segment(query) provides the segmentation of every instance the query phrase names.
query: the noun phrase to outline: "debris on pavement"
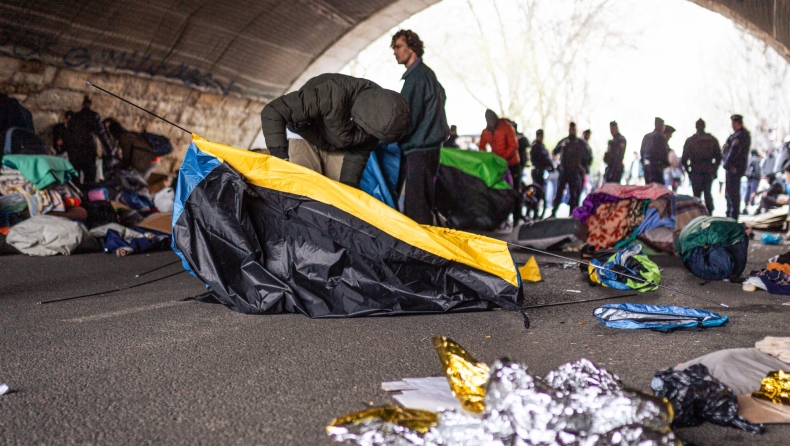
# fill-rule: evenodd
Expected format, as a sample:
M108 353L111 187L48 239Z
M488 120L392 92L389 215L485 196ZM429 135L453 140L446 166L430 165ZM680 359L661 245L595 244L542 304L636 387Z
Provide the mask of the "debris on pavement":
M4 395L4 394L8 393L9 389L9 387L8 385L4 383L0 383L0 396Z
M505 359L495 361L491 367L477 362L459 345L447 338L438 337L434 340L450 385L466 408L481 409L480 415L470 414L466 410L448 409L435 412L417 410L411 407L388 407L366 410L337 418L327 427L327 433L336 440L361 445L490 445L515 444L528 445L561 444L567 445L600 444L680 445L669 425L672 420L671 407L666 400L626 388L617 376L585 359L563 365L542 378L531 375L525 365Z
M673 405L675 417L671 424L673 428L697 426L707 421L717 425L734 427L752 433L763 433L764 425L751 423L742 417L738 415L738 401L737 396L733 390L710 375L707 368L701 364L695 364L684 370L669 370L657 372L651 382L651 387L657 396L667 398Z
M591 254L590 265L581 265L580 267L587 276L590 284L599 285L620 290L635 290L641 292L653 291L659 287L655 284L661 284L662 277L658 266L645 255L641 253L641 245L635 244L620 250L600 250ZM637 281L622 274L641 277L645 281ZM602 267L612 271L607 271L594 266Z
M529 260L519 269L519 271L522 281L531 282L539 282L543 279L537 262L532 255Z
M597 308L593 311L593 315L608 328L624 329L628 330L647 329L665 332L681 329L697 329L722 326L728 322L728 316L722 316L717 313L691 308L676 306L663 306L628 303L620 304L607 304Z

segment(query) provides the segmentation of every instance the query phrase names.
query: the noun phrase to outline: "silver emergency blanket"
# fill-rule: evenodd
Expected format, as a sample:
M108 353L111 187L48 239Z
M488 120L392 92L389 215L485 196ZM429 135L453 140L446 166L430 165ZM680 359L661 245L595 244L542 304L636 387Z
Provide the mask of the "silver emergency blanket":
M581 446L616 445L652 446L663 445L680 445L669 425L672 419L671 406L663 399L625 388L617 376L596 366L586 358L564 365L542 378L531 376L525 365L505 360L496 361L491 369L486 389L485 408L480 416L456 410L441 411L434 425L421 433L408 427L376 418L367 418L357 422L327 428L328 433L336 440L364 446L392 445L396 446L499 445L577 445Z

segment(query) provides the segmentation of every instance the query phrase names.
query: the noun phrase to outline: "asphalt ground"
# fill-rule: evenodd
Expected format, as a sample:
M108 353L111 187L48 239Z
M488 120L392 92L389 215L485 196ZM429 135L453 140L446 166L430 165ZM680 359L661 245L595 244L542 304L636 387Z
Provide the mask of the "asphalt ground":
M19 255L0 257L0 381L9 384L13 392L0 397L0 444L100 444L233 444L298 445L332 444L323 427L335 416L394 401L380 389L380 383L407 377L439 376L442 372L430 338L441 334L455 339L479 360L489 362L505 356L522 362L541 375L564 363L586 357L620 376L627 385L647 391L654 372L715 350L751 346L766 335L788 336L789 297L742 292L739 285L719 282L705 284L683 268L677 257L656 256L665 284L728 303L731 308L721 308L664 290L608 301L526 309L533 326L525 330L521 317L510 311L380 318L313 320L301 315L252 316L235 313L219 305L180 300L204 292L204 284L185 273L151 284L111 294L45 305L36 302L130 286L180 271L178 264L136 279L134 275L176 260L174 253L164 253L116 258L102 253L38 259ZM592 317L592 311L602 303L623 301L692 306L728 314L732 321L724 327L692 332L619 331L605 328ZM526 285L526 306L611 296L620 292L588 285L579 270L542 267L543 282ZM681 439L700 445L759 443L769 445L787 445L790 428L772 424L761 437L709 424L677 431ZM753 241L748 269L762 268L769 257L787 250L788 246L767 247ZM528 254L514 253L519 262L527 261ZM539 255L539 264L556 260Z

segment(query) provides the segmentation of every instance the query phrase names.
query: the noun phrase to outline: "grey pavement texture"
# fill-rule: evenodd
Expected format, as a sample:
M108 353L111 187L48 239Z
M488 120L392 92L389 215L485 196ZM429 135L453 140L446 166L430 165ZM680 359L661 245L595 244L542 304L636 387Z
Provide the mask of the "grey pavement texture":
M191 444L298 445L331 444L323 429L332 418L373 405L394 404L379 383L406 377L440 376L440 365L431 343L431 336L442 335L453 338L480 360L488 362L506 356L529 365L540 376L563 363L585 357L618 374L629 386L647 390L651 376L658 370L719 349L751 346L765 335L788 336L789 297L742 292L739 285L720 282L706 284L684 269L677 257L656 256L666 284L730 303L730 309L719 308L664 290L609 301L527 309L533 327L525 330L520 316L509 311L382 318L315 320L299 315L254 316L237 314L221 306L179 300L202 293L204 285L186 273L149 285L102 296L44 305L35 302L128 286L179 271L178 264L135 280L134 275L177 259L169 252L118 258L101 254L32 258L18 255L0 257L0 382L8 383L14 392L0 397L0 444ZM603 303L624 301L692 306L721 312L732 317L729 326L704 331L663 334L649 331L632 332L606 329L592 317L592 310ZM526 284L526 306L608 296L619 292L588 285L578 269L543 268L542 283ZM761 437L722 427L708 425L677 431L681 439L702 445L758 443L772 445L787 444L790 427L771 425ZM768 247L752 242L749 269L763 267L767 258L787 250L788 246ZM528 254L516 253L517 261L526 261ZM538 256L541 263L554 259Z

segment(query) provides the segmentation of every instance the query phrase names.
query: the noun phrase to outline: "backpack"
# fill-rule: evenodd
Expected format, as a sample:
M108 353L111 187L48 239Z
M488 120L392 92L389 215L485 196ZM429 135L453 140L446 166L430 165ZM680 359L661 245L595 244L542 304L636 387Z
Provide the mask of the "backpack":
M142 134L152 147L153 152L155 156L163 156L169 154L173 151L173 146L170 140L166 136L145 132L142 133Z

